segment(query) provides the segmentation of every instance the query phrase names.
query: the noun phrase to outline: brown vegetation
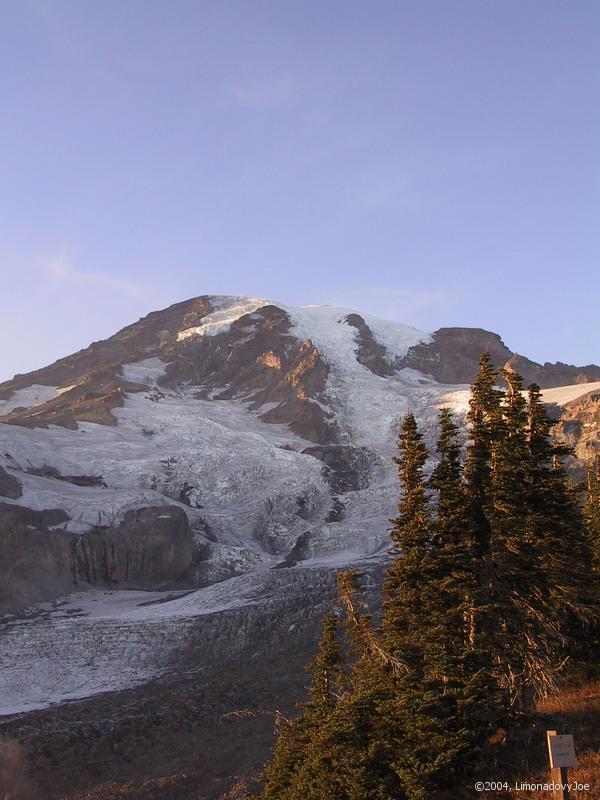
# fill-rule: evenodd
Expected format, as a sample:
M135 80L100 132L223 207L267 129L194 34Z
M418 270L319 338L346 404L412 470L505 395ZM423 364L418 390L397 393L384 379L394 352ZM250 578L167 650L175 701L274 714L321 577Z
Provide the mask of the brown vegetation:
M497 780L507 780L513 790L506 792L480 793L481 800L513 800L517 796L523 800L550 800L555 796L549 791L515 789L515 784L544 784L552 781L546 747L546 731L555 729L560 733L574 734L578 766L568 770L569 783L588 784L590 789L570 793L573 800L598 800L600 796L600 682L562 689L561 693L544 701L539 707L540 716L530 747L524 749L516 742L507 748L507 767L512 761L514 768L509 770L510 776L491 776Z
M23 748L18 742L8 739L0 739L0 800L28 800L32 797L30 784L26 776L24 752Z

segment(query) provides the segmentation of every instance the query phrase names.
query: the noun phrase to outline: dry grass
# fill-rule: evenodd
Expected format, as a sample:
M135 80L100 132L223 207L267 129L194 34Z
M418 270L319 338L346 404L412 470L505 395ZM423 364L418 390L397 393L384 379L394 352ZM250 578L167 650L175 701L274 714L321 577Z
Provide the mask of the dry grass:
M540 705L541 722L540 731L533 755L521 754L522 771L518 769L518 775L508 780L511 785L524 783L535 784L549 783L552 779L548 766L545 737L546 730L556 730L560 733L574 734L578 766L568 770L568 783L588 784L589 790L571 791L571 800L600 800L600 683L593 683L577 687L565 688L558 696L550 698ZM550 800L555 797L550 791L528 790L513 790L509 792L486 793L480 796L488 800L514 800L518 797L522 800ZM531 757L537 768L530 770L526 768L527 760ZM520 754L514 753L518 764Z
M18 743L12 740L0 739L0 800L32 800L31 787L25 773L25 761L23 749Z

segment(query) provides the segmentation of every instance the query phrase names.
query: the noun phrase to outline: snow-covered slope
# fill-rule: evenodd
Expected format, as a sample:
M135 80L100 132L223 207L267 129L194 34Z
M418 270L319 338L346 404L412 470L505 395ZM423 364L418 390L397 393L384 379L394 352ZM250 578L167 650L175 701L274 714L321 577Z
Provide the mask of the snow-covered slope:
M283 425L264 425L240 402L208 401L195 398L196 387L186 387L178 392L163 392L150 388L148 393L136 393L126 399L124 407L114 411L119 423L113 427L81 422L75 431L55 426L45 429L0 425L4 466L23 484L23 496L13 502L35 509L64 508L71 518L65 529L80 532L99 524L109 524L131 507L163 504L165 499L176 502L184 483L190 485L189 505L184 506L194 523L200 516L219 532L221 542L240 545L262 526L268 538L270 525L287 525L288 539L298 527L295 516L298 498L303 498L307 511L328 506L328 494L318 461L297 451L311 443L300 440ZM51 464L62 475L100 476L106 486L84 487L50 477L28 474L27 470L38 470Z
M252 605L276 615L286 606L278 593L331 574L340 565L381 558L388 544L387 529L396 502L397 480L392 460L399 423L409 408L416 413L429 445L435 442L438 407L448 405L461 415L467 410L467 386L443 384L410 365L435 362L434 336L405 325L333 306L290 307L259 298L201 297L154 313L110 338L29 376L20 376L0 387L0 485L11 487L0 501L0 530L3 507L22 506L38 511L61 508L68 515L39 534L46 543L53 532L83 537L102 528L117 531L127 511L175 504L187 514L195 542L189 570L178 585L195 591L176 600L154 593L150 599L167 601L148 606L139 592L109 592L100 578L97 590L1 623L0 714L132 685L172 670L194 620L211 615L211 635L218 636L220 613ZM561 404L600 387L599 383L545 390L545 401ZM465 357L465 329L460 329L461 371L476 363L480 331ZM445 354L453 337L444 333Z

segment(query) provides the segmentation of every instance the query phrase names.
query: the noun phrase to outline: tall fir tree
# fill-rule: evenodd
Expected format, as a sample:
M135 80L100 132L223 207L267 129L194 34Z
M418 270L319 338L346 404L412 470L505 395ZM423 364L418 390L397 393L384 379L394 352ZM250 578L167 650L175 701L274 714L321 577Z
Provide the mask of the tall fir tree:
M461 448L458 439L458 428L449 409L443 408L439 415L439 426L440 432L437 447L439 460L428 481L428 486L434 493L436 510L432 525L432 550L435 554L435 590L440 592L441 599L440 608L445 610L438 621L445 648L461 657L468 643L468 621L475 591L475 577L471 555L465 488L462 475Z
M456 427L449 413L441 412L441 434L438 446L440 461L428 484L423 474L427 453L413 415L405 416L399 439L399 453L396 459L401 487L401 495L391 534L397 556L385 577L383 614L380 633L384 647L401 658L405 668L389 676L391 688L389 702L382 707L389 731L398 737L399 743L392 765L407 797L414 800L430 797L443 786L456 786L483 749L496 721L496 712L490 721L489 709L498 707L496 688L480 665L466 653L468 636L466 627L472 600L473 578L468 530ZM431 512L428 490L435 492L438 503L435 518Z
M398 455L394 458L402 491L398 506L398 514L392 521L390 533L396 558L386 574L383 589L383 619L381 633L387 651L394 656L401 658L408 667L419 669L421 653L419 634L422 626L421 615L423 603L423 592L428 580L429 555L432 535L430 510L423 470L428 456L428 452L412 412L408 412L403 420L398 441Z
M585 496L583 508L583 518L585 534L591 550L592 555L590 561L591 567L589 579L589 590L591 613L591 619L582 632L584 637L575 659L579 654L580 669L588 679L598 680L600 676L600 457L597 457L594 463L588 466L585 485Z
M444 756L451 757L451 747L446 738L445 721L456 715L454 709L447 707L447 698L442 691L443 675L430 675L427 657L431 642L427 637L431 611L431 585L434 578L434 564L432 558L433 530L424 470L428 454L413 414L409 412L403 420L398 441L398 454L394 461L397 465L401 492L397 516L393 519L390 533L396 558L386 573L383 588L383 614L379 633L384 649L402 662L402 669L388 672L388 696L382 710L389 750L394 756L391 765L409 799L420 800L438 783L445 766Z
M326 615L319 648L314 660L307 668L313 678L309 693L309 702L300 707L303 712L297 719L290 721L279 718L279 735L277 740L273 759L265 771L263 796L266 800L272 798L300 798L298 783L302 781L302 769L309 757L315 742L322 733L342 693L344 680L342 651L337 638L337 617L331 612Z
M542 553L543 565L548 585L547 591L554 619L561 641L562 657L566 655L573 661L581 662L586 659L589 636L598 631L598 617L596 599L598 592L598 583L590 567L593 563L593 545L589 530L584 523L581 506L581 491L571 483L564 465L565 459L573 454L571 448L554 440L551 433L554 423L543 404L539 387L531 385L528 395L529 438L532 459L530 511L533 531Z
M487 639L494 629L491 605L491 597L493 590L493 572L492 568L490 515L492 504L492 445L501 427L501 400L504 393L497 388L497 374L491 363L490 354L486 350L480 359L478 373L472 385L467 418L470 439L464 469L466 505L468 513L471 544L471 553L476 574L477 591L473 599L469 629L469 639L472 647L483 653L487 648ZM492 669L490 657L488 667Z
M477 579L480 574L473 559L470 520L463 474L458 427L449 409L443 408L439 415L440 433L437 448L439 460L429 480L429 486L436 494L436 512L433 524L436 571L434 590L439 592L439 606L437 616L437 630L450 674L446 680L455 682L463 730L467 733L469 758L474 768L477 762L476 754L484 755L486 742L505 720L506 699L489 668L489 649L478 640L477 646L471 640L471 621L478 592Z
M586 492L583 510L584 518L584 522L591 545L593 549L593 563L595 572L600 573L600 457L598 457L593 464L588 467L586 478Z
M529 712L533 710L535 699L543 695L551 685L556 653L562 646L549 593L549 576L544 564L544 542L537 537L531 523L531 506L538 496L532 489L531 476L534 464L528 439L528 414L520 377L515 373L503 370L502 375L507 387L502 408L501 421L492 446L492 463L491 478L492 500L490 511L491 543L491 557L493 574L491 606L496 625L496 660L503 684L509 691L514 712Z
M548 576L550 595L555 606L567 616L583 619L589 616L590 565L593 559L593 550L591 541L583 519L579 489L572 484L564 465L565 458L573 454L571 448L553 440L551 433L554 422L549 416L542 402L539 387L531 385L528 398L529 439L533 465L531 478L532 494L530 509L535 536L542 544L544 555L544 568Z

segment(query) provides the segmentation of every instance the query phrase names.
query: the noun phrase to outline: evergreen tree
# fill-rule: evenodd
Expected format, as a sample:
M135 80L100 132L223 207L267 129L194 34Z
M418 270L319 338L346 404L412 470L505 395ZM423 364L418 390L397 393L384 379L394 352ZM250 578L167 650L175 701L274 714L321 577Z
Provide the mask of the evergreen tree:
M432 551L435 555L434 591L439 591L441 600L439 607L442 613L437 621L440 636L444 642L445 649L460 658L468 644L468 622L473 603L473 596L475 592L475 577L470 550L469 521L466 509L466 494L462 476L461 449L458 440L458 428L449 409L443 408L439 415L440 433L437 446L439 461L428 482L429 488L435 492L436 512L432 524Z
M383 703L382 714L387 734L397 739L396 754L391 764L407 797L413 800L430 797L443 786L456 786L469 768L475 767L477 753L483 750L497 716L497 689L480 664L467 651L467 626L474 587L469 532L456 426L446 409L440 414L441 433L438 445L440 460L428 484L423 475L427 452L412 413L405 416L399 440L399 454L396 459L402 491L391 534L397 556L385 577L383 615L380 633L385 649L401 658L404 669L388 675L390 688L388 701ZM427 488L437 493L437 515L432 516ZM391 741L388 750L393 753L394 747Z
M471 641L470 630L474 606L478 592L477 579L480 574L473 559L470 520L461 459L461 449L458 439L458 428L449 409L440 410L439 420L440 434L437 447L439 461L430 478L429 485L436 493L436 513L433 525L437 569L433 590L439 592L439 603L436 629L439 635L440 647L447 661L446 686L454 680L458 693L457 701L466 737L471 765L476 768L476 753L484 754L486 742L505 718L504 709L506 701L490 669L489 649Z
M529 440L532 462L529 503L532 529L543 553L544 569L547 575L548 590L554 606L563 617L563 631L568 635L565 625L569 619L577 618L584 619L589 616L590 565L592 561L592 545L582 517L579 490L572 485L563 463L564 458L572 453L571 448L553 441L551 435L554 422L550 419L542 402L539 389L536 385L531 385L528 396Z
M551 685L556 653L561 644L549 590L549 575L544 563L545 543L535 535L531 517L532 502L538 502L538 491L532 484L531 475L535 471L528 438L528 414L520 377L513 372L503 371L502 375L507 385L500 422L492 447L492 469L491 473L492 501L490 511L492 582L491 611L496 623L496 658L503 685L509 690L514 711L533 711L535 698L543 695Z
M420 665L421 648L419 635L422 629L423 591L429 579L429 555L432 532L428 498L423 470L428 454L413 414L409 411L403 421L398 441L398 456L393 459L397 467L402 492L398 505L398 516L393 519L390 534L397 558L387 572L383 589L383 621L381 632L386 649L392 656L401 658L406 665L417 670Z
M600 458L597 458L594 464L589 467L587 471L586 492L583 511L585 524L589 540L593 549L593 562L595 571L600 573Z
M591 619L583 629L579 625L577 630L580 634L579 648L574 652L574 657L589 679L597 680L600 674L600 493L600 457L587 470L586 490L583 508L584 531L592 553L589 580L589 592L591 612Z
M492 443L498 435L501 425L501 401L503 394L496 386L497 374L491 363L489 352L484 352L480 360L478 373L472 385L467 418L470 440L464 469L466 502L468 511L472 558L476 573L476 593L473 600L469 625L469 640L472 647L483 653L486 649L487 638L494 629L490 603L493 590L493 573L492 568L490 515L492 504L491 474L492 470Z
M403 421L398 442L398 456L393 460L397 464L401 490L397 517L393 519L390 533L394 546L395 560L386 573L383 589L383 614L379 634L385 651L401 661L402 668L395 671L389 669L383 677L388 692L381 708L386 746L391 758L391 767L397 775L407 797L416 800L424 799L451 766L455 754L447 735L449 722L457 720L456 701L451 690L444 692L444 682L449 677L444 648L438 649L441 641L439 612L440 598L434 587L436 569L433 541L433 527L425 478L423 472L428 455L413 414L409 412Z
M356 574L345 572L339 576L340 603L346 610L346 626L353 645L353 654L357 661L350 679L344 673L344 658L337 642L335 617L331 615L326 619L319 651L309 669L313 675L309 704L302 705L303 715L282 727L275 748L273 760L264 773L263 800L321 800L325 797L335 800L388 800L392 797L402 800L404 793L390 765L393 757L386 745L386 723L382 709L382 683L377 677L377 665L383 665L370 643L374 633L368 616L356 609L354 597L358 587Z
M335 614L329 612L325 619L319 649L312 664L307 669L314 676L309 692L310 701L303 705L303 714L293 721L282 720L279 724L280 729L272 763L265 769L263 798L301 797L297 793L296 785L303 764L306 760L311 747L326 723L341 695L344 681L342 652L337 639L337 622Z
M581 509L580 490L572 485L564 466L564 459L572 454L572 449L553 440L551 434L554 421L550 419L542 402L539 388L533 384L528 391L529 438L532 461L530 511L533 531L541 550L548 585L547 592L560 639L560 649L555 658L558 663L567 656L574 662L589 661L590 638L599 639L597 602L598 582L593 572L593 544L589 528L585 525Z

